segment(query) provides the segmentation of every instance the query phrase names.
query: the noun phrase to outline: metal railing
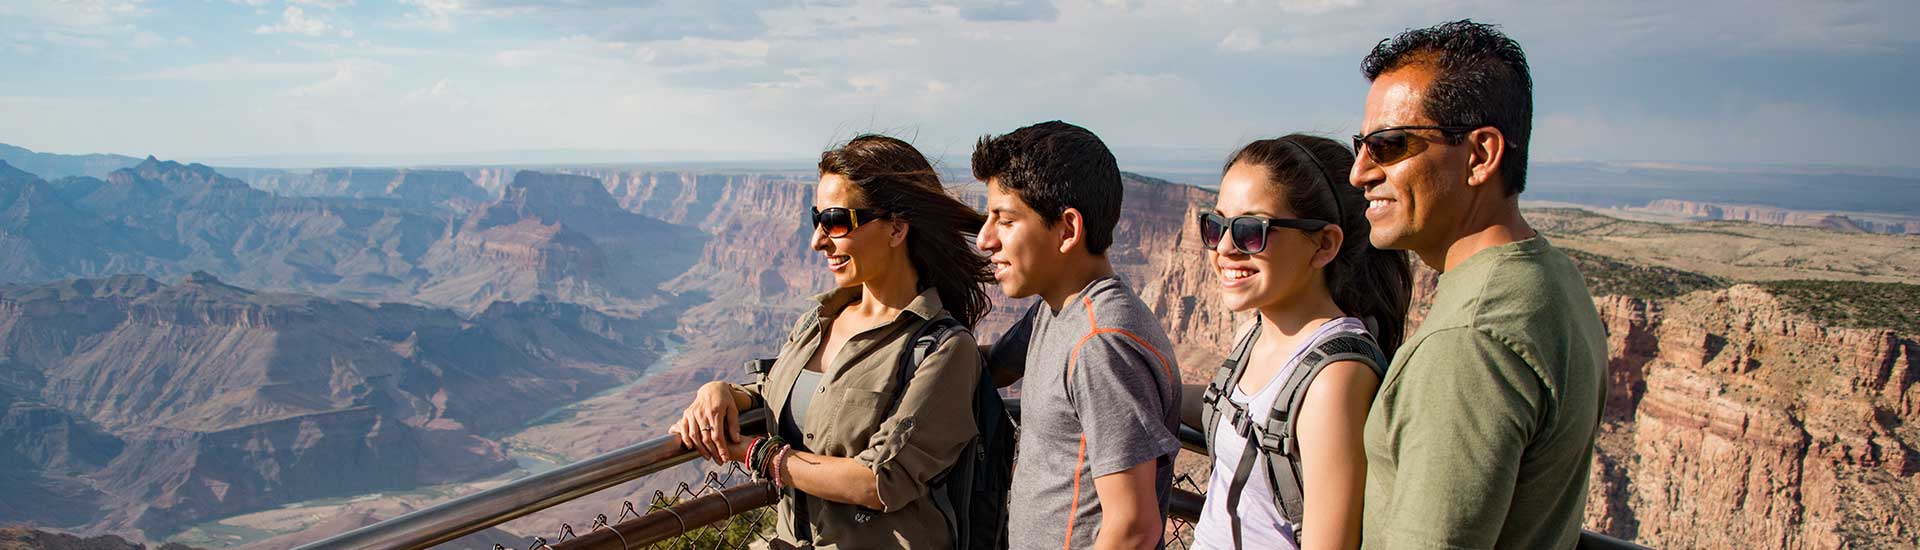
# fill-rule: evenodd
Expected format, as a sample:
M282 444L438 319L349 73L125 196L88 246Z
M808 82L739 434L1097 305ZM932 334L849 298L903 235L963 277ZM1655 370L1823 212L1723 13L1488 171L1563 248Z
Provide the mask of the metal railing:
M401 550L426 549L568 501L691 461L699 455L680 444L676 437L667 436L653 439L478 492L300 547L304 550L386 549ZM740 415L742 429L762 429L768 416L763 409L754 409ZM691 528L705 525L686 522ZM603 517L597 523L607 523Z
M699 456L672 437L661 437L528 477L300 547L304 550L372 549L426 549L574 499L686 463ZM577 534L565 523L553 543L536 537L527 550L590 550L643 548L679 537L697 535L679 546L694 548L742 548L741 540L763 539L771 525L766 508L779 500L777 488L752 478L737 465L731 465L725 475L710 471L699 485L680 484L675 496L656 491L644 514L627 501L614 520L598 514L586 534ZM1203 483L1182 475L1176 482L1168 508L1169 548L1187 549L1205 499ZM1647 548L1583 529L1577 548L1585 550L1643 550ZM1206 437L1184 424L1177 435L1186 451L1206 456ZM742 430L764 434L767 417L765 409L753 409L741 415ZM1009 412L1018 418L1019 399L1008 399ZM730 521L727 529L712 529L707 526ZM736 522L747 514L759 514L750 521Z

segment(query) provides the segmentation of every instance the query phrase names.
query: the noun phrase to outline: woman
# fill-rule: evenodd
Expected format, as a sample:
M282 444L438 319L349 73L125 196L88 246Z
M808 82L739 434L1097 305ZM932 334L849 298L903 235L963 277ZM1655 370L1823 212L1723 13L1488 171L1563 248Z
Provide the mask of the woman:
M922 325L947 314L970 327L989 311L989 302L981 283L992 280L985 257L974 252L966 236L985 222L983 216L945 192L929 162L909 144L892 137L864 135L822 155L811 220L811 242L838 288L816 297L815 307L800 319L766 377L750 386L715 382L704 385L670 432L709 459L739 461L788 491L779 505L774 547L829 548L948 548L954 545L946 517L929 496L929 481L952 465L974 435L972 397L981 369L976 343L967 331L956 331L924 357L909 381L897 380L902 354ZM756 404L768 406L777 434L766 439L739 436L737 413Z
M1231 311L1256 311L1257 319L1241 333L1232 358L1215 377L1214 399L1198 398L1208 387L1188 385L1183 406L1188 423L1208 434L1213 465L1208 494L1194 538L1200 548L1355 548L1359 545L1365 470L1361 430L1387 358L1401 340L1411 287L1410 266L1403 252L1378 250L1369 245L1364 196L1344 181L1355 157L1337 141L1297 134L1250 143L1227 162L1214 211L1198 216L1202 240L1221 283L1224 302ZM1293 408L1293 434L1272 434L1283 424L1269 421L1276 404ZM1303 499L1282 504L1275 486L1291 486ZM1213 407L1213 426L1198 425L1205 407ZM1295 450L1299 470L1289 470L1285 448ZM1237 428L1231 420L1236 411L1255 421ZM1334 339L1355 344L1344 348L1321 345ZM1292 389L1302 387L1303 399L1291 400ZM1275 444L1288 436L1295 438L1291 447ZM1350 350L1344 356L1311 351ZM1298 369L1304 376L1288 385L1288 380ZM1304 377L1319 365L1318 376Z

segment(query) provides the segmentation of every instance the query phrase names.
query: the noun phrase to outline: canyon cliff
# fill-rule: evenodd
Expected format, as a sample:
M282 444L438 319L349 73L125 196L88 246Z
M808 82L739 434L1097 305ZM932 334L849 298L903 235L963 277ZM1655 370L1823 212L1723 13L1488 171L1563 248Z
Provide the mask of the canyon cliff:
M0 429L9 445L0 451L0 474L9 495L44 496L39 506L9 497L0 517L108 531L166 533L178 526L288 502L460 480L504 472L514 465L487 434L518 426L553 406L631 380L657 355L656 321L613 318L578 305L538 301L497 304L474 316L404 304L365 305L294 294L250 291L197 272L172 285L136 275L0 288Z

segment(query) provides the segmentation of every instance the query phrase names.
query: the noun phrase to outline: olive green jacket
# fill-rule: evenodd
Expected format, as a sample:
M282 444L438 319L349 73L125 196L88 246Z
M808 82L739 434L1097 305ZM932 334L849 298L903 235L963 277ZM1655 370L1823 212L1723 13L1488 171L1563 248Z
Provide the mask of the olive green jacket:
M821 382L804 418L795 423L804 431L804 447L819 455L852 458L874 472L883 511L811 497L795 500L793 490L779 503L774 548L951 548L953 544L947 518L929 497L929 483L956 462L977 431L973 422L973 391L982 366L973 335L959 330L928 354L915 372L904 397L897 397L899 362L917 330L925 323L943 314L942 302L933 288L923 291L894 320L852 336L824 370ZM740 387L771 412L770 429L777 429L795 379L817 352L834 317L860 297L860 288L845 288L815 296L819 321L810 332L805 315L795 326L772 368L761 382ZM804 502L812 537L810 543L795 535L796 502ZM891 415L886 411L896 400L900 403Z

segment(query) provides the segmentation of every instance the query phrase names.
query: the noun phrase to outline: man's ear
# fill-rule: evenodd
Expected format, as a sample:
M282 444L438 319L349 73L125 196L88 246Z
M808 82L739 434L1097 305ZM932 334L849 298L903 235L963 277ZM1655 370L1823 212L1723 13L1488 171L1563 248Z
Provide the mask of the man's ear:
M1082 248L1086 247L1085 238L1084 218L1078 210L1070 207L1065 210L1052 229L1061 239L1058 250L1062 254L1070 253L1075 247Z
M1464 138L1469 156L1469 172L1468 185L1477 187L1494 180L1498 176L1499 168L1505 160L1504 154L1507 149L1504 135L1496 128L1489 126L1470 131Z

